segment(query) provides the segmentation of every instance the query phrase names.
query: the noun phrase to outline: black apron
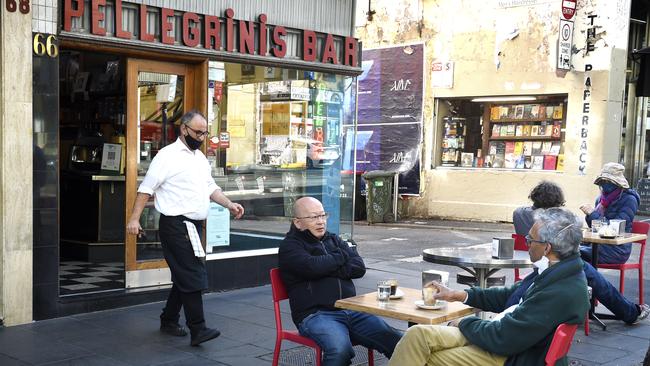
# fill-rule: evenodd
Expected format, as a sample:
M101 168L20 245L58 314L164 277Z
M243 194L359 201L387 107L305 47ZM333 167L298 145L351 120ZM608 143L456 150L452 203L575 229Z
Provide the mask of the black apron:
M207 274L204 261L200 258L195 256L186 225L183 221L190 221L195 225L199 236L202 231L202 221L191 220L183 216L166 216L161 213L159 223L159 233L164 256L170 268L173 282L181 292L192 292L201 291L207 289Z

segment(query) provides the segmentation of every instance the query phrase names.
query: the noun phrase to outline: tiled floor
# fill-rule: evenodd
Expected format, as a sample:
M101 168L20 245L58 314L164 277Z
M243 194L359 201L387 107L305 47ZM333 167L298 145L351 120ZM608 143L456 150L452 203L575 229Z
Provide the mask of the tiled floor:
M97 263L77 261L65 261L61 260L59 270L60 292L62 296L82 293L104 291L124 288L124 264L120 262Z

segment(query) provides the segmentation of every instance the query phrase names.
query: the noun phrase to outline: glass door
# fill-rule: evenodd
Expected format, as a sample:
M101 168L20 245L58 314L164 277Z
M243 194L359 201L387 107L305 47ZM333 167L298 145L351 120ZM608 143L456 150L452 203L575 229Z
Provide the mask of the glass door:
M181 117L187 110L196 109L205 112L207 97L199 86L207 84L207 79L203 84L200 78L207 78L206 62L194 65L158 62L147 60L129 59L127 63L127 119L126 134L127 138L126 171L126 217L129 217L134 204L138 186L143 179L152 160L162 148L176 141ZM140 223L144 231L140 237L127 234L125 249L126 279L125 284L127 288L161 285L171 283L170 273L164 258L159 236L158 223L160 213L155 209L153 196L147 203L140 218Z

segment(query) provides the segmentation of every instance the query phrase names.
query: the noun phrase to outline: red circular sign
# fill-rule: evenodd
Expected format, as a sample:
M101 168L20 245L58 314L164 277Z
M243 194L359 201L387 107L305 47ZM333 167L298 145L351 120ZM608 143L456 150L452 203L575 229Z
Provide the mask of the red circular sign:
M566 20L570 20L574 17L576 9L576 0L561 0L562 2L562 15Z

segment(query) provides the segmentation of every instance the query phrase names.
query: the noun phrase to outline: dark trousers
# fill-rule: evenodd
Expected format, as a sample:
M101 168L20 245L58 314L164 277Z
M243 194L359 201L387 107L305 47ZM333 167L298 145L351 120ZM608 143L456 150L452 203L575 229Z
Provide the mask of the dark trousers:
M183 307L187 325L190 330L194 332L205 328L205 323L201 291L186 293L179 291L175 283L172 287L167 300L166 305L160 317L162 322L177 323L180 317L180 309Z

